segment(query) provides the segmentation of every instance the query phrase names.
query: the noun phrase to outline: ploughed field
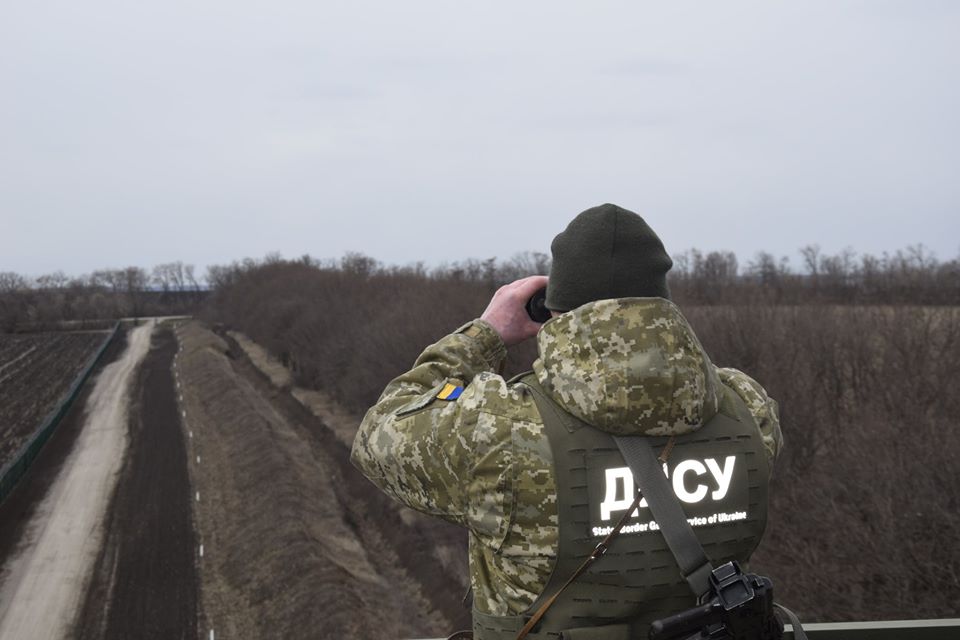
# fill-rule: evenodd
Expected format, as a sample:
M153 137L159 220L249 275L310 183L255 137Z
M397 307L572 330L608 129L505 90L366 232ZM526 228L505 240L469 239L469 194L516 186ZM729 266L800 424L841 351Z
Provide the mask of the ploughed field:
M47 415L51 412L109 333L102 331L82 332L58 332L27 334L0 334L0 468L9 462Z

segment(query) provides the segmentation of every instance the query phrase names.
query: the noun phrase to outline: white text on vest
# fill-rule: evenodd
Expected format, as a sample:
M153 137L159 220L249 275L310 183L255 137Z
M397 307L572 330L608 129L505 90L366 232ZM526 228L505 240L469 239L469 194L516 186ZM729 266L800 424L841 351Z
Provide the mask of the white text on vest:
M687 503L698 503L705 499L708 493L713 501L722 500L728 492L733 475L736 460L736 456L726 456L722 468L714 458L707 458L702 462L695 459L688 459L677 464L673 471L672 486L675 493L680 500ZM605 469L605 496L601 506L601 521L610 520L612 512L625 510L630 507L636 494L633 475L628 467ZM704 484L698 484L689 491L686 477L691 473L697 478L708 473L715 481L717 488L710 493L710 487ZM646 500L642 499L639 504L640 509L648 506ZM671 476L665 463L663 467L665 476ZM639 508L631 515L638 516Z

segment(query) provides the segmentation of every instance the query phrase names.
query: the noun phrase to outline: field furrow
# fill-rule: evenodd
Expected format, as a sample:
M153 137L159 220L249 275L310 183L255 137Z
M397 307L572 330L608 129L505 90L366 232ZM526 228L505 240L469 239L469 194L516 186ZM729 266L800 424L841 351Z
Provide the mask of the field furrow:
M7 464L49 413L53 410L107 336L107 332L59 333L0 335L0 468Z

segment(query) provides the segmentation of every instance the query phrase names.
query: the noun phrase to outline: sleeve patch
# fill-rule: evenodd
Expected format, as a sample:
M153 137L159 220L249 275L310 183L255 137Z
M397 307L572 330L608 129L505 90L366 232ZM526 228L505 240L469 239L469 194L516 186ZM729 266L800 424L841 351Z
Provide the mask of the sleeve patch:
M461 394L463 390L463 387L447 383L436 396L439 400L456 400Z

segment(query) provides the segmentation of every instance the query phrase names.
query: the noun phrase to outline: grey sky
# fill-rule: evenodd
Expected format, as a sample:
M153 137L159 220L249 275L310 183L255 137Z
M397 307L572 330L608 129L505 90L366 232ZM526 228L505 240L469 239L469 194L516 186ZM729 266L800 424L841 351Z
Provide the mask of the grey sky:
M806 243L876 253L923 242L945 260L960 254L960 2L649 2L319 2L33 0L0 5L0 268L35 275L59 269L75 275L98 268L181 260L202 266L278 251L288 256L340 257L346 250L362 251L391 264L509 256L521 250L548 250L550 240L577 211L612 201L643 214L673 253L690 248L735 250L744 263L760 249L792 256Z

